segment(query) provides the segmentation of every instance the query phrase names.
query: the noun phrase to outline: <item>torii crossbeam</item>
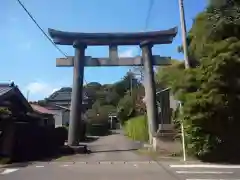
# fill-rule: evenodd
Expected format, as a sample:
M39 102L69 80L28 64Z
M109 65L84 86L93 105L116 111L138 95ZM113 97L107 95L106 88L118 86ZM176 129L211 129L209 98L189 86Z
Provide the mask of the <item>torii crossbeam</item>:
M72 95L71 104L70 119L68 141L69 146L79 146L79 138L81 122L82 96L83 84L84 66L137 66L144 65L145 75L145 94L149 127L150 143L152 142L152 138L155 134L157 130L157 126L156 122L157 118L156 93L154 78L153 65L169 65L169 58L152 55L152 46L156 44L170 44L177 33L177 27L168 30L149 32L125 33L87 33L65 32L52 29L49 29L49 34L55 43L61 45L72 45L75 49L75 56L66 58L57 58L57 66L73 66L74 68ZM142 57L128 58L119 58L117 47L120 45L139 45L142 50ZM93 58L85 56L85 49L89 46L109 46L109 58Z

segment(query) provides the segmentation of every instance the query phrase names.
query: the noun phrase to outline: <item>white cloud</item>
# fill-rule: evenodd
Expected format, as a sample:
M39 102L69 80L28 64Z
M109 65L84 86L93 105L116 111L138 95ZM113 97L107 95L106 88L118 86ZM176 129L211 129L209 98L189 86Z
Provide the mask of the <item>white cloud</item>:
M132 57L133 55L133 49L129 49L125 51L124 51L119 54L119 57Z
M136 54L137 50L137 48L130 48L126 50L120 53L119 52L119 57L132 57L136 56L137 52Z
M25 92L29 91L29 95L31 100L33 100L42 99L47 97L54 92L59 89L60 89L60 88L44 82L31 82L33 83L29 83L25 88Z

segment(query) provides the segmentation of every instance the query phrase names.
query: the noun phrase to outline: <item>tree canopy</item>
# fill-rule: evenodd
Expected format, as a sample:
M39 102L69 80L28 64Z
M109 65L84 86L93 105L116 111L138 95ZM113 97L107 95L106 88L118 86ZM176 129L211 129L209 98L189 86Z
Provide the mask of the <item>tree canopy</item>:
M204 158L230 159L230 155L237 159L239 150L239 139L240 133L238 129L240 124L239 118L240 116L240 110L239 106L240 100L240 88L239 83L240 75L239 71L240 65L240 5L239 0L223 0L219 1L211 0L205 10L197 15L189 32L187 40L189 55L192 64L196 64L191 69L185 70L181 64L179 63L158 71L158 76L159 81L172 88L172 91L177 99L181 100L184 104L182 114L178 117L184 124L186 133L187 151L199 157Z

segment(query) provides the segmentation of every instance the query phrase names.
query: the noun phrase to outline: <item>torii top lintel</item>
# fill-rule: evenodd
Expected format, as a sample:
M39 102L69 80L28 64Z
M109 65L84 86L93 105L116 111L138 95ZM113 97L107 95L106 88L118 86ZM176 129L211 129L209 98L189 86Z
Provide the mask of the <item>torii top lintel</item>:
M86 45L95 46L104 45L108 46L109 45L140 45L141 43L146 41L153 44L168 44L172 43L174 37L176 36L177 32L177 27L166 30L160 31L145 32L127 33L86 33L68 32L60 31L52 29L48 29L48 31L50 35L54 42L55 43L61 45L72 45L75 43L81 43Z

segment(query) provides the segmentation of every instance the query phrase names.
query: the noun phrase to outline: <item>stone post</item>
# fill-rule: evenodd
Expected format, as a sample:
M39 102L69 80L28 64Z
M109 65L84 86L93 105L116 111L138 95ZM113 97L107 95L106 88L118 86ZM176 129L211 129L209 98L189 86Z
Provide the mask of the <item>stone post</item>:
M157 112L156 95L156 91L154 78L154 74L152 60L153 62L152 49L152 44L150 44L147 42L142 42L140 46L142 50L142 55L143 59L144 69L145 74L144 75L145 79L144 80L146 104L147 110L147 114L149 129L149 133L150 137L149 138L150 142L153 146L154 150L156 147L156 141L157 123Z
M82 102L83 87L84 69L85 52L86 46L82 44L79 44L75 43L74 45L75 51L74 64L73 79L73 83L71 99L70 121L69 125L68 144L68 145L73 146L78 146L80 141L81 128L81 124Z

